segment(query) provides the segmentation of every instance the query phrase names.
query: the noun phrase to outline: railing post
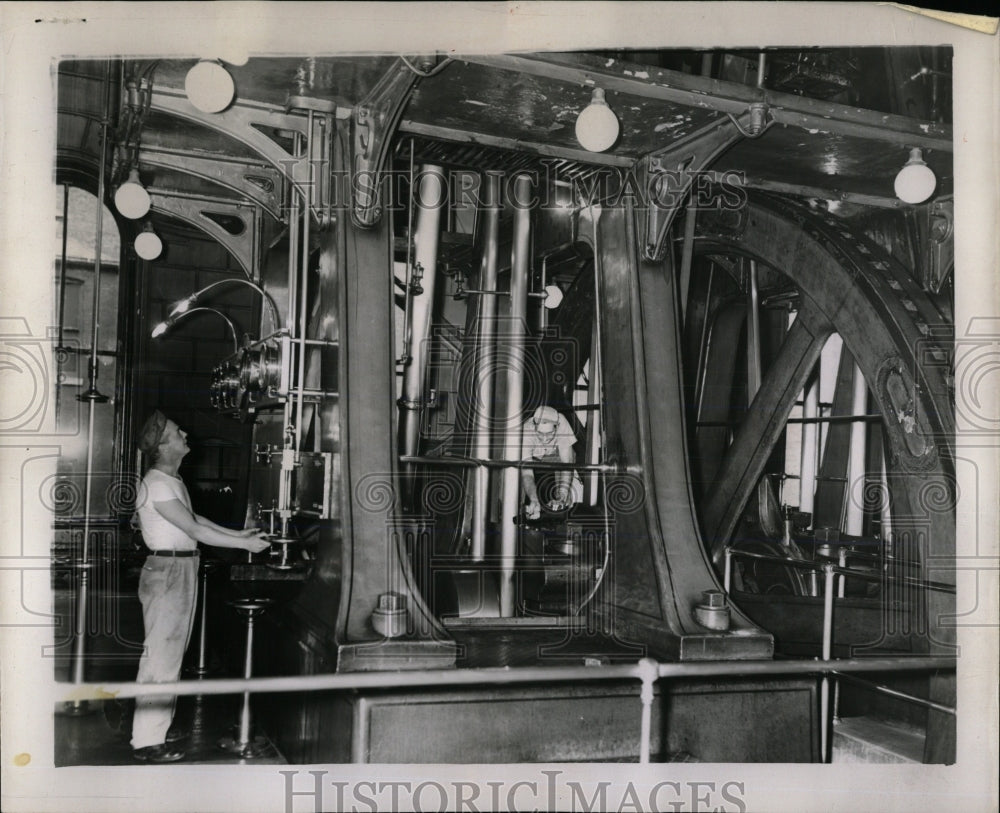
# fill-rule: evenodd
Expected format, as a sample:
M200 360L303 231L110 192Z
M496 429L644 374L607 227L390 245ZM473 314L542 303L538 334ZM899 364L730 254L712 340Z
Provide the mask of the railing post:
M833 630L832 632L834 596L834 566L828 563L823 566L824 578L824 604L822 650L822 659L827 665L831 659ZM820 689L820 734L821 738L820 747L821 763L827 763L829 756L829 713L830 709L829 682L828 673L824 673L821 680Z
M638 674L642 682L640 697L642 705L641 712L640 754L639 763L648 764L650 759L651 721L652 704L654 695L654 685L658 677L658 663L650 658L643 658L638 663Z

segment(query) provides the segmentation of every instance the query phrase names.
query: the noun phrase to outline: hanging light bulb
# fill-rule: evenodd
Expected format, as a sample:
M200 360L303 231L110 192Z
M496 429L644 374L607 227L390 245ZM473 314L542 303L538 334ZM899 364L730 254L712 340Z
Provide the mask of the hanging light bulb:
M909 159L897 175L894 184L894 189L897 197L905 203L914 204L922 203L932 195L936 186L937 180L934 173L923 160L921 148L911 148Z
M543 300L543 306L547 309L556 309L561 303L564 296L561 288L557 285L552 284L545 287L544 292L545 296Z
M140 181L137 168L133 167L130 171L128 178L116 191L114 197L114 202L117 210L124 217L135 220L142 218L148 213L151 205L150 196Z
M602 152L610 148L618 138L620 131L619 121L605 100L605 91L600 88L594 88L592 95L591 103L579 114L576 123L575 131L578 142L587 150L593 152Z
M201 60L188 71L185 81L185 91L189 100L193 106L205 113L219 113L232 103L235 95L235 85L231 75L219 61Z
M156 259L162 253L163 245L161 240L153 229L151 223L146 222L142 232L135 238L134 247L136 252L140 258L149 261Z

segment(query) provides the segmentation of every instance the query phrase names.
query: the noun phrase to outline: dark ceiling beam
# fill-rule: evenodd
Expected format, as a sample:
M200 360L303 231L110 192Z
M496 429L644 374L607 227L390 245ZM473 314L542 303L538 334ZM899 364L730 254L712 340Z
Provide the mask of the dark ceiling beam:
M555 146L551 144L509 138L464 130L460 131L450 127L446 127L405 119L400 122L399 132L459 143L474 144L515 151L527 151L539 155L576 160L588 164L627 168L633 166L635 159L631 157L600 153L595 153L584 150Z
M529 55L463 55L455 59L472 64L547 78L587 87L599 87L619 93L738 115L744 113L750 104L763 101L769 105L771 117L780 124L923 149L952 151L952 128L947 125L806 98L800 96L615 60L576 54L533 54Z
M756 177L744 176L741 184L746 187L806 198L810 198L883 208L896 209L906 209L911 207L899 199L844 191L831 188L826 188L797 184L785 183Z

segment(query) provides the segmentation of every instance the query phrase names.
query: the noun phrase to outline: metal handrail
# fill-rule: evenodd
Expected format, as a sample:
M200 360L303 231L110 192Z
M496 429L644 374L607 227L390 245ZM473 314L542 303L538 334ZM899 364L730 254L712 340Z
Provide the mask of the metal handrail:
M843 598L843 584L847 577L879 582L884 580L902 584L910 584L953 594L957 591L954 586L936 582L922 581L908 577L897 577L886 574L854 570L828 562L809 561L741 551L731 546L725 548L724 589L728 595L731 591L732 559L733 555L797 567L824 574L822 649L822 663L831 664L836 662L832 657L834 598ZM826 762L829 749L828 739L830 712L829 674L837 678L842 670L830 669L823 672L820 684L820 743L821 761ZM878 691L914 703L954 715L954 709L867 681L860 681ZM834 594L834 575L841 576L841 589L838 596ZM838 701L834 696L834 708ZM839 691L839 681L835 687Z
M560 471L571 470L585 472L596 472L614 474L625 474L629 471L613 464L581 464L557 462L545 462L538 460L519 460L515 461L482 459L456 456L427 456L401 455L399 459L401 463L408 464L448 465L460 467L480 467L496 469L518 468L545 471Z
M651 721L654 683L659 679L678 679L700 677L776 675L822 675L824 681L829 673L897 671L913 672L956 669L956 658L942 656L891 656L874 658L856 658L820 661L805 659L781 661L763 660L660 663L648 657L629 665L519 667L515 668L446 669L396 672L335 673L319 675L176 681L168 683L79 684L63 699L73 701L119 699L168 694L178 696L372 689L427 686L486 685L533 683L577 682L592 680L636 679L641 680L640 763L648 763L650 758ZM825 761L828 724L823 717L820 728L821 752Z

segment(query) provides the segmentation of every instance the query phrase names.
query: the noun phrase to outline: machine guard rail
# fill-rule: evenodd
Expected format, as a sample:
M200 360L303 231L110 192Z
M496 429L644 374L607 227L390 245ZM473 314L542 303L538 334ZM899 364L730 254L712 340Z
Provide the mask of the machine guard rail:
M180 696L237 694L245 692L264 693L471 685L490 685L547 682L636 679L641 681L641 724L640 763L649 763L653 686L658 679L734 676L745 677L768 675L820 675L825 682L829 673L955 670L956 658L941 656L893 656L815 661L811 659L661 663L647 657L631 665L579 666L547 666L508 668L448 669L405 672L376 672L303 676L208 679L162 683L78 684L58 700L73 703L96 700L120 699L169 694ZM826 760L827 717L823 713L820 727L822 760Z

